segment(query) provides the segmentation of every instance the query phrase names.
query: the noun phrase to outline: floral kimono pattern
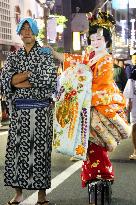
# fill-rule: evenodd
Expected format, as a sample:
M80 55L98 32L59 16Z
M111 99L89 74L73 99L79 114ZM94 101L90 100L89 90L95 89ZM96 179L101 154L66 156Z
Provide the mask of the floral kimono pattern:
M113 68L112 59L110 55L108 54L98 60L91 68L93 73L92 88L92 106L91 113L90 130L90 134L87 159L83 162L81 176L82 182L82 186L85 187L88 180L100 179L109 179L113 180L114 178L113 168L108 156L107 151L113 151L116 147L120 140L128 138L130 133L130 129L127 123L126 117L124 111L126 103L124 97L115 84L113 80Z
M90 114L91 90L92 75L90 71L88 71L88 66L82 64L78 64L74 69L70 67L61 75L60 82L60 89L57 98L55 116L54 138L53 143L54 147L60 152L72 156L74 156L80 159L85 159L87 151L88 145L89 134Z
M102 146L91 143L88 148L88 157L86 161L83 161L81 176L82 183L82 187L85 187L87 182L90 181L97 179L97 180L102 179L107 179L113 181L114 179L114 173L113 168L108 156L107 149L102 147Z

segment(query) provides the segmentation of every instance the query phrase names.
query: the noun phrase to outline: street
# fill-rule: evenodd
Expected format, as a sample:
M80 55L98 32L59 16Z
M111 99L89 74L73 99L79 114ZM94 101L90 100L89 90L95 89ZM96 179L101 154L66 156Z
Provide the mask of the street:
M56 203L56 205L88 205L88 197L87 188L83 189L81 188L80 173L80 168L82 163L81 161L73 162L69 160L70 157L57 153L53 151L52 158L52 189L47 191L47 196L50 201ZM136 185L135 179L136 171L136 161L129 161L128 156L132 153L133 149L131 142L131 138L127 140L124 140L110 156L111 160L112 160L115 172L115 182L112 186L113 193L112 198L112 205L136 205L136 193L135 195ZM7 137L7 131L1 129L0 134L1 141L0 146L0 182L1 186L0 197L0 205L5 205L12 198L14 194L14 190L8 187L4 187L3 181L4 161L5 149ZM20 205L35 205L37 198L37 192L33 191L24 191L24 202Z

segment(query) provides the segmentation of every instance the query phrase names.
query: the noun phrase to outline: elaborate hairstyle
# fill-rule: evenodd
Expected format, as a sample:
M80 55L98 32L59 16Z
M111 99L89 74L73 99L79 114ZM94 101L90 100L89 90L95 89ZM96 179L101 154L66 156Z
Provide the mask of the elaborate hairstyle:
M115 27L115 21L112 15L107 12L103 12L99 11L99 12L93 15L92 14L92 13L87 14L87 17L89 21L89 36L96 33L101 33L101 35L103 35L105 39L106 44L107 42L106 46L108 49L111 45L112 41L112 33ZM88 42L90 45L90 40L88 37Z
M23 24L27 22L29 25L31 29L33 34L37 36L39 32L38 25L37 27L37 22L33 19L29 17L27 18L25 18L21 20L17 26L16 32L18 33L16 34L20 34L20 32L22 28Z
M98 13L97 13L93 15L92 14L92 13L87 14L88 19L89 23L89 27L96 26L104 28L112 32L113 28L115 27L115 23L116 23L114 18L108 11L106 12L101 12L99 9Z

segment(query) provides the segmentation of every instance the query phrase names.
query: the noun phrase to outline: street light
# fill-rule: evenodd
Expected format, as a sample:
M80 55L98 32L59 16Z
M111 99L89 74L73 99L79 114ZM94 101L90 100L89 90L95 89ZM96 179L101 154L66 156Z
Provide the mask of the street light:
M44 26L44 39L43 42L45 46L47 43L47 22L50 12L50 11L53 7L55 3L55 0L35 0L40 6L41 8L42 6L43 12Z

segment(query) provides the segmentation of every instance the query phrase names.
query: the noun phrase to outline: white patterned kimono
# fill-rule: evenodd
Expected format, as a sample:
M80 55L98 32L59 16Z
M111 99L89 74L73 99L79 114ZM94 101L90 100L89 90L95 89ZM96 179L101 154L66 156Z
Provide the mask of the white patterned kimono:
M76 157L80 159L85 159L87 151L88 145L89 136L90 128L90 112L92 92L91 93L92 79L92 74L89 70L89 67L83 64L79 64L73 69L70 67L61 75L60 80L60 89L57 98L55 116L54 137L53 144L57 151L72 156Z

